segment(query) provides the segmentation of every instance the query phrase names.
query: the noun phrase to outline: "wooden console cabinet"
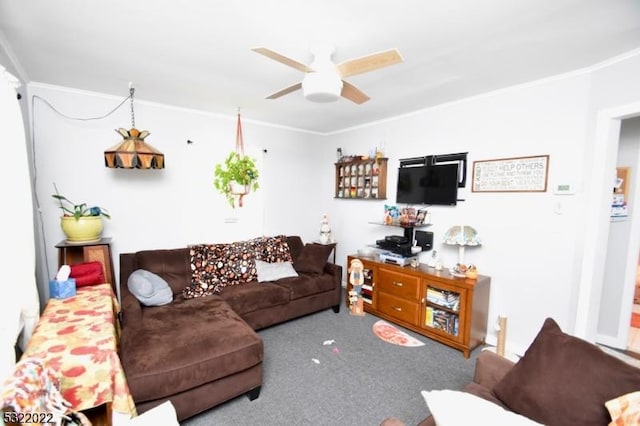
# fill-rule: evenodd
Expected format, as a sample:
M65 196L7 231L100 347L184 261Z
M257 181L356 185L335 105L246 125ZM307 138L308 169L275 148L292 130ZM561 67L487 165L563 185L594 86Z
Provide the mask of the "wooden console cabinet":
M484 343L486 337L490 288L490 277L480 275L476 280L454 277L446 270L437 271L422 264L417 268L383 263L371 258L349 255L347 261L347 265L355 258L361 259L364 267L366 294L364 306L365 312L375 315L408 329L462 351L467 359L470 355L471 350ZM347 292L352 288L347 281Z

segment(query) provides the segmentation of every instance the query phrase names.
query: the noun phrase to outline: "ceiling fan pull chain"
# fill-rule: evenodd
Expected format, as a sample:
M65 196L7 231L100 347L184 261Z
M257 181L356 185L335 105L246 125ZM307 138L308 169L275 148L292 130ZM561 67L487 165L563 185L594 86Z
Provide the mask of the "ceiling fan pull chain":
M236 152L241 156L239 157L244 157L244 152L243 141L242 130L240 113L238 110L237 119L237 125L236 146Z

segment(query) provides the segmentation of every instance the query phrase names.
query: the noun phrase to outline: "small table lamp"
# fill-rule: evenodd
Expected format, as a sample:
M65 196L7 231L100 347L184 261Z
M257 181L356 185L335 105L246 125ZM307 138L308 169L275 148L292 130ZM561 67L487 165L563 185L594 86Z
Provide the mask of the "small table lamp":
M470 226L460 225L462 226L452 226L445 234L443 244L452 245L458 245L458 256L459 254L458 264L463 264L464 252L466 246L479 246L481 243L476 230Z

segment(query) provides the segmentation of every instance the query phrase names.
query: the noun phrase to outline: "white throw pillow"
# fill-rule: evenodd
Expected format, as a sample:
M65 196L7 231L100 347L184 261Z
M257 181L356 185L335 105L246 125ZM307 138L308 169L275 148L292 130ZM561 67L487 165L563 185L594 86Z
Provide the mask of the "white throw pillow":
M275 281L282 278L291 277L297 277L298 275L291 262L278 262L270 263L258 260L255 260L258 279L258 282Z
M498 405L470 393L450 390L436 390L432 391L421 391L422 396L425 400L437 426L466 426L472 424L490 424L494 426L544 426L539 423L513 412L504 409Z
M147 306L158 306L170 303L173 299L173 293L168 283L161 277L149 271L142 269L138 269L131 273L128 279L127 284L129 291L143 304Z
M123 425L132 426L153 426L157 425L170 426L179 426L177 419L177 414L175 408L170 400L169 400L149 410L138 416L131 419L126 423L123 422Z

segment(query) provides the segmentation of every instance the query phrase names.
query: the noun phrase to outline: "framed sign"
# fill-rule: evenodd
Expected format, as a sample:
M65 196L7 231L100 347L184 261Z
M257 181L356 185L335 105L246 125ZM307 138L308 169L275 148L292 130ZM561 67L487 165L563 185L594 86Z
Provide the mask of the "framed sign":
M549 155L518 157L476 161L473 164L472 192L546 192L547 186Z

